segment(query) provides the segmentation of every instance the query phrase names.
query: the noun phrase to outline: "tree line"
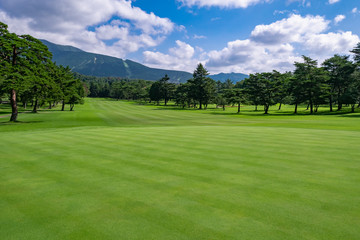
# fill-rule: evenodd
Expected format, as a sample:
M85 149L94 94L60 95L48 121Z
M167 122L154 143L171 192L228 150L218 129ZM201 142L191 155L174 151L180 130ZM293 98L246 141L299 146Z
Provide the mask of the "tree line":
M85 83L88 91L88 96L92 97L111 98L129 100L144 100L148 99L148 92L151 85L154 82L152 81L137 79L130 79L118 77L99 77L82 75L77 73L73 73L75 77Z
M298 104L307 104L311 115L317 111L320 105L329 105L329 111L332 112L336 104L337 110L341 110L345 104L351 106L351 111L354 112L356 107L360 107L360 42L351 52L355 54L352 62L349 55L337 55L325 60L319 67L317 61L302 55L303 61L294 63L295 67L295 71L282 73L275 71L252 74L244 80L235 84L235 85L229 80L224 83L216 82L208 77L209 73L200 63L194 72L193 77L185 83L177 86L170 83L167 76L152 84L149 91L149 98L158 103L163 100L166 104L172 98L178 106L184 107L192 107L201 109L206 108L211 103L222 106L225 111L225 106L230 104L237 105L239 114L241 108L241 104L248 104L255 105L256 110L259 105L264 106L264 113L267 114L270 106L278 104L280 110L283 103L294 105L294 113L297 113Z
M137 100L158 104L163 101L166 106L171 99L177 105L183 108L190 108L206 109L209 104L215 104L225 109L229 105L237 105L237 113L240 113L242 104L254 105L257 111L258 106L263 106L266 115L271 105L279 104L279 111L284 103L294 105L294 113L297 113L299 104L307 104L310 114L317 112L320 105L329 105L329 112L342 109L344 105L350 106L353 113L356 107L360 107L360 43L355 47L351 52L355 54L353 62L348 55L337 55L325 60L319 67L317 61L302 55L303 62L294 62L295 70L292 72L281 73L276 71L251 74L248 78L234 84L230 79L224 82L216 81L208 77L209 73L200 62L193 74L193 78L189 79L186 83L178 84L171 83L167 75L157 81L134 80L106 77L97 77L85 76L77 74L77 78L87 83L90 97L108 97L118 99Z
M29 35L18 35L14 33L10 33L6 24L0 22L0 99L5 93L9 96L12 112L10 121L16 121L18 116L18 103L21 103L25 109L29 103L32 105L32 112L37 112L38 107L48 104L50 109L58 103L62 104L61 110L64 112L65 104L70 104L70 110L73 110L75 104L82 103L83 98L86 94L83 83L79 79L75 78L69 67L57 66L52 60L52 55L44 44L37 39Z

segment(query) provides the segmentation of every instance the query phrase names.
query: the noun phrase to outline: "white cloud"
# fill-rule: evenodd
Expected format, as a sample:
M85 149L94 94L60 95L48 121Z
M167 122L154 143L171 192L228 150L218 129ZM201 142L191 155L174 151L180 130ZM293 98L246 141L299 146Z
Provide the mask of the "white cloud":
M288 0L287 3L289 4L295 2L299 2L300 5L304 7L311 7L311 2L306 0Z
M181 2L184 6L193 7L191 6L207 7L212 7L231 8L246 8L252 5L254 5L265 2L269 2L272 0L178 0L176 1Z
M294 47L290 44L283 44L276 46L265 46L248 39L246 40L238 40L228 43L227 47L219 51L212 51L208 53L209 59L206 64L209 69L214 72L224 71L229 72L235 72L250 73L267 71L271 71L274 69L281 71L291 70L293 62L301 59L293 55Z
M207 37L202 35L198 35L196 34L192 37L195 39L206 39Z
M146 51L143 53L144 57L144 63L152 67L170 69L175 70L179 70L191 72L195 69L198 60L194 58L195 50L192 46L177 39L176 44L177 46L169 49L169 54L165 54L160 52Z
M358 7L357 9L356 7L352 9L352 13L355 14L360 13L360 11L358 11Z
M335 33L332 32L324 34L318 34L310 36L306 39L303 45L313 56L317 56L319 58L324 58L332 54L332 55L336 53L343 54L349 54L349 50L353 49L360 40L358 36L353 34L351 31Z
M219 71L251 73L276 70L283 71L288 71L293 69L293 62L302 60L296 50L298 49L303 53L321 62L335 54L347 54L360 40L358 36L349 31L336 33L332 32L326 33L326 31L329 27L330 22L323 17L310 15L303 17L299 15L291 15L290 17L273 23L268 25L259 25L253 30L249 39L229 42L226 47L219 51L212 51L208 53L208 59L205 66L211 71L215 72Z
M329 4L333 4L339 2L341 0L329 0Z
M253 41L265 44L275 44L291 42L300 42L304 36L319 33L325 31L328 27L329 22L322 17L318 16L311 16L309 15L305 17L299 15L293 14L288 18L286 18L268 25L258 25L251 33L251 38Z
M334 19L335 24L337 24L345 19L347 17L344 15L337 15Z
M0 21L4 22L9 25L9 30L21 34L26 33L38 38L42 38L60 44L66 44L75 46L87 51L102 53L119 57L124 57L128 52L136 51L142 47L149 47L158 45L169 34L175 29L175 25L169 18L161 18L152 13L147 13L139 8L132 6L132 0L94 0L90 1L84 0L59 0L55 1L41 0L32 1L26 0L0 0ZM105 45L104 40L113 40L114 44L110 46ZM121 40L132 41L122 44L117 43ZM117 20L112 21L110 24L106 22L115 17Z

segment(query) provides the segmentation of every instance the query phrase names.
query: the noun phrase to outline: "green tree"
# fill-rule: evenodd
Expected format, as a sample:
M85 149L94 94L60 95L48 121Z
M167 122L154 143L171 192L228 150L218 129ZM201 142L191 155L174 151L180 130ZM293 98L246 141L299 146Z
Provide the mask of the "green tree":
M257 105L260 104L264 106L264 113L267 114L270 106L276 104L276 100L278 97L278 89L280 84L278 74L275 70L274 72L250 74L249 78L245 79L244 85L246 93L248 94L250 100Z
M233 104L237 104L238 108L237 113L240 113L241 103L245 100L244 97L244 90L240 88L235 88L231 89L225 90L225 96L228 102Z
M354 53L354 61L358 64L360 64L360 42L359 42L354 49L349 52Z
M190 91L189 93L191 98L199 102L199 109L202 109L203 104L206 108L209 102L214 98L216 90L216 82L212 79L208 77L209 73L208 72L203 66L200 62L193 74L193 78L189 80L188 81L188 82L190 86Z
M189 84L187 83L183 83L185 84L180 84L176 89L175 94L175 98L176 104L182 106L180 107L185 108L187 104L189 108L191 103L191 99L189 96Z
M161 88L161 83L159 81L155 81L157 82L154 82L151 86L149 90L149 96L151 101L156 101L157 105L159 105L159 101L162 99Z
M344 95L350 85L352 81L352 75L354 72L356 66L349 60L349 56L334 55L333 57L326 60L322 64L324 68L328 73L329 77L327 83L329 90L329 97L330 111L333 112L333 103L335 99L338 103L338 110L342 110L343 99L342 95Z
M257 111L257 107L261 104L260 101L260 95L261 93L257 90L260 88L258 79L256 75L254 74L250 74L250 76L243 81L241 85L241 86L244 90L245 97L248 101L250 103L254 105L255 105L255 111ZM236 84L239 85L241 84Z
M279 102L279 106L278 110L281 110L282 105L288 102L290 93L289 92L289 88L290 80L292 76L292 74L291 72L287 72L282 74L276 71L274 71L275 77L279 80L277 92L277 97L275 100L278 104Z
M328 88L325 83L326 81L326 76L325 72L321 69L317 67L317 61L305 56L303 56L304 63L295 62L295 66L294 77L296 78L296 82L300 85L298 85L297 93L302 92L304 98L308 101L310 108L310 114L314 114L314 106L320 98L325 95Z
M3 85L6 91L10 92L10 98L12 110L10 121L16 121L18 116L17 95L24 91L38 78L44 79L46 68L43 66L49 63L52 57L46 46L36 39L28 35L21 35L19 36L13 33L8 32L6 24L0 22L0 62L4 79L4 83Z
M75 80L72 84L68 89L68 93L66 95L66 104L67 102L70 106L70 111L73 111L75 104L83 104L84 102L83 97L84 99L85 94L83 84L77 79L75 79Z
M225 107L229 102L228 103L228 98L226 97L224 93L218 93L215 98L215 102L217 106L222 106L223 110L224 111L225 111Z
M118 100L124 97L124 94L123 83L119 81L116 81L111 84L110 96L117 99Z
M165 107L166 106L168 102L173 96L175 92L175 84L169 82L170 78L169 79L168 75L165 75L164 77L159 80L160 84L160 89L161 99L164 99L165 103Z

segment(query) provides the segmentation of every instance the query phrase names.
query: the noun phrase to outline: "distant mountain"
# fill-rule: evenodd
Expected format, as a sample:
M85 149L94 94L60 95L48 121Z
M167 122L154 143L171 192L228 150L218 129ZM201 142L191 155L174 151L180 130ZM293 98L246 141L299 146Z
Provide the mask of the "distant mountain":
M192 74L187 72L181 71L168 70L151 68L130 60L124 60L119 58L98 54L90 53L71 46L58 45L45 40L41 40L49 49L49 50L53 55L53 60L59 65L68 66L75 72L85 75L101 77L120 77L132 79L159 80L167 74L172 82L176 83L185 82L192 77Z
M221 73L214 75L210 75L211 78L217 81L219 81L223 82L229 79L234 83L241 81L244 79L249 77L248 75L240 73Z
M130 60L124 60L119 58L98 54L90 53L71 46L58 45L45 40L41 40L49 49L49 50L53 55L53 59L58 65L69 66L73 71L84 75L100 77L119 77L131 79L140 79L156 81L162 78L167 74L172 82L177 83L183 83L192 78L192 74L184 71L179 71L151 68ZM211 78L217 81L219 80L223 82L230 78L234 83L242 80L249 76L239 73L221 73L216 75L210 75Z

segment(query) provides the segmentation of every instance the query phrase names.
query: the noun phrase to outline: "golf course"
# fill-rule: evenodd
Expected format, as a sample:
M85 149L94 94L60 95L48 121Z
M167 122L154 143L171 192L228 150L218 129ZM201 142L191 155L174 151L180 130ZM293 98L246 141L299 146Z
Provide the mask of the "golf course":
M268 115L254 111L254 106L243 106L241 114L236 114L236 107L223 110L214 106L206 110L189 109L183 110L175 106L142 105L134 102L87 98L84 105L75 106L75 111L60 111L59 107L51 110L40 110L37 114L23 113L19 115L19 122L12 123L8 121L11 110L2 103L0 111L0 131L2 138L0 145L0 209L0 239L218 239L347 239L360 239L360 113L327 114L326 109L320 109L317 115L310 115L301 107L298 115L292 114L293 106L286 106L280 111L273 105Z

